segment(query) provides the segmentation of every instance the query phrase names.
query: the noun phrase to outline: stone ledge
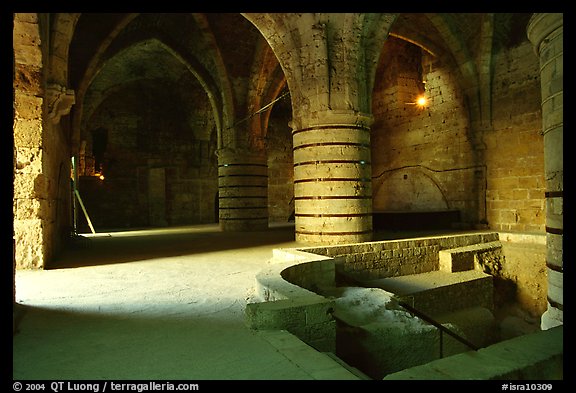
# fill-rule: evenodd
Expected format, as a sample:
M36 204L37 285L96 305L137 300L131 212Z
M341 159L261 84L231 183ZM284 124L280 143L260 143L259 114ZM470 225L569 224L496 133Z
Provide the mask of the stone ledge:
M295 335L307 344L320 351L331 352L335 351L336 326L332 314L334 307L334 302L317 295L316 297L288 299L257 303L250 303L246 305L245 316L246 325L251 329L258 330L285 330Z
M331 314L333 310L333 302L313 291L322 287L333 287L335 283L335 266L333 258L305 252L293 249L275 249L267 267L261 270L256 276L256 302L247 304L245 312L245 319L248 327L255 330L270 329L280 329L289 331L308 344L320 351L335 352L335 344L336 326Z
M486 347L477 351L470 351L434 361L423 365L404 370L385 376L383 380L527 380L563 380L563 325L551 329L521 336Z
M316 380L354 380L365 379L358 376L359 373L354 372L350 370L338 360L333 358L331 352L325 353L319 352L302 341L294 335L285 330L264 330L257 333L274 347L284 356Z
M468 270L472 270L480 266L476 266L476 261L479 254L487 252L500 252L502 247L501 241L491 241L493 242L481 243L455 248L442 250L439 251L439 270L449 272L458 272Z
M276 249L267 267L263 268L256 276L256 294L260 301L270 301L306 297L322 297L316 294L313 290L322 287L335 286L335 262L333 258L290 249Z

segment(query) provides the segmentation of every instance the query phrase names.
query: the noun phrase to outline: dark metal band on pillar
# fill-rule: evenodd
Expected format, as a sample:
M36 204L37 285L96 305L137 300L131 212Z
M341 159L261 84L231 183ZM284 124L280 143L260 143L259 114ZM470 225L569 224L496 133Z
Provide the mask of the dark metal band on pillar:
M327 243L360 242L370 240L372 235L371 177L370 166L370 128L360 124L335 124L307 127L293 132L294 142L294 168L296 235L298 240L315 243Z
M265 230L268 226L268 184L267 165L256 163L231 163L218 165L219 191L219 213L220 225L223 230L233 231L256 230Z
M563 196L563 191L545 191L547 214L547 224L545 228L547 239L547 262L546 260L548 287L548 294L547 299L549 306L547 313L552 312L556 319L561 317L557 314L563 312L563 259L562 255L563 231L563 226L561 209L556 213L556 206L562 206ZM544 327L550 326L549 318L542 317L542 321L549 321L544 323Z

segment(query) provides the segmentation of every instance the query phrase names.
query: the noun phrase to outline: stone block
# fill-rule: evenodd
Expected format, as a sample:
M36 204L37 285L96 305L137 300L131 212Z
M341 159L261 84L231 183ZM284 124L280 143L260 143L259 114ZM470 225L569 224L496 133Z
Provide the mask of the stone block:
M335 341L335 323L332 317L334 306L333 301L319 297L307 298L287 299L268 302L246 304L245 321L249 328L257 330L287 330L318 350L329 351L334 351Z
M474 268L474 251L455 251L456 249L450 249L448 250L443 250L439 252L439 266L441 271L451 272L455 272L467 270L470 270Z
M36 148L41 145L42 141L42 121L38 117L33 119L15 119L14 145L19 147Z
M482 269L482 265L487 263L482 256L487 253L492 252L501 253L501 242L489 242L487 243L482 243L450 249L447 249L439 251L439 270L449 272L456 272L475 269L476 268Z

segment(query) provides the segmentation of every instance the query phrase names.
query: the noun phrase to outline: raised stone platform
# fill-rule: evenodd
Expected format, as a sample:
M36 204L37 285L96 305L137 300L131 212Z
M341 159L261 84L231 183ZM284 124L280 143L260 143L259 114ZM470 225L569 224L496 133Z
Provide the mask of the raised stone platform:
M491 241L493 242L475 244L451 249L439 250L439 270L449 272L457 272L474 269L483 270L487 267L492 266L496 263L498 263L501 256L502 245L500 241Z
M494 316L494 297L493 274L499 272L504 261L498 233L490 232L469 233L329 246L288 249L276 249L268 266L256 276L256 297L246 308L247 324L254 329L286 329L308 345L321 351L334 353L348 364L375 379L434 361L440 357L448 357L491 345L498 341L498 330ZM354 288L366 291L368 298L343 305L343 290ZM357 318L362 309L369 312L367 318ZM528 379L534 371L528 368L523 371ZM376 303L376 308L369 311L371 301Z
M425 314L434 315L455 311L461 309L478 306L493 310L493 297L492 276L477 270L469 270L456 273L449 273L442 271L435 271L412 275L385 278L374 280L364 281L363 286L368 287L381 288L396 295L400 301L405 302Z

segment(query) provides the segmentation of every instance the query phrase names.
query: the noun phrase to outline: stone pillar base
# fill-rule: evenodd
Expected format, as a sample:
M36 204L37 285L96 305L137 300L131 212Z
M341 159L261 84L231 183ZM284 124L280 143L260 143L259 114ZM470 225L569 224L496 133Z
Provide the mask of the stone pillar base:
M541 318L541 330L547 330L560 325L563 325L563 311L548 304L548 308L546 312L544 312Z

